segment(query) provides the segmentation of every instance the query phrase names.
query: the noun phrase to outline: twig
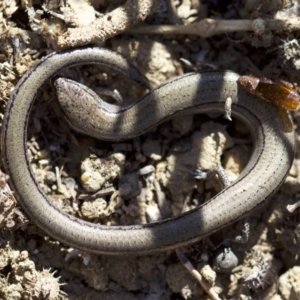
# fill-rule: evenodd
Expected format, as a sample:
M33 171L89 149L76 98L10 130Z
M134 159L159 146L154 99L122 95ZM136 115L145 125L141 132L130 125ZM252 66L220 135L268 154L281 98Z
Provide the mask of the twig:
M292 213L299 207L300 207L300 201L297 202L292 205L287 205L287 207L286 207L289 212Z
M176 251L176 253L180 261L183 265L191 274L200 284L202 287L210 297L213 300L221 300L221 298L219 296L208 283L206 280L204 280L200 273L196 270L192 264L188 259L180 248L179 247Z
M249 20L218 20L206 18L197 23L186 25L168 25L146 26L141 26L132 28L127 31L128 33L147 34L179 34L198 35L204 38L206 38L217 34L242 31L253 31L257 34L261 35L267 30L275 31L276 30L286 30L291 31L300 29L300 18L295 18L276 20L265 20L261 19Z
M146 17L159 8L160 4L160 0L145 0L141 1L137 0L128 0L126 3L109 13L86 26L78 28L71 28L67 30L68 31L58 38L57 44L59 48L65 48L85 45L92 43L98 43L123 32L139 22L144 21Z

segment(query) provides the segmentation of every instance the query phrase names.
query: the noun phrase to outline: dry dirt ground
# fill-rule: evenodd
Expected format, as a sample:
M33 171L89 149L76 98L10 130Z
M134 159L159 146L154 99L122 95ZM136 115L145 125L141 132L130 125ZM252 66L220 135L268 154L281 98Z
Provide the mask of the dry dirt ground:
M0 69L1 121L8 100L15 86L24 73L44 56L54 51L91 44L117 51L129 60L156 86L173 77L195 70L232 70L242 74L281 78L299 85L299 48L297 27L281 21L281 27L274 30L262 25L270 20L297 20L300 9L298 0L226 0L139 1L77 0L20 0L0 0ZM248 129L236 120L230 122L221 116L197 115L193 117L178 118L161 125L132 142L108 143L78 134L69 128L56 101L55 91L50 81L39 93L32 112L28 132L28 152L38 183L61 210L83 219L107 225L143 224L180 214L199 205L221 190L216 178L196 181L191 174L197 168L208 170L221 164L233 182L250 158L252 144ZM7 184L7 174L2 166L0 204L0 299L102 299L117 300L210 299L201 286L182 265L174 251L137 257L94 255L71 248L49 237L30 220L16 201ZM225 238L229 239L241 233L241 223L237 223L184 250L187 257L222 299L300 299L300 274L299 255L300 249L299 210L289 213L285 207L298 201L300 188L299 146L294 163L284 184L268 204L250 215L250 239L244 244L229 242L228 256L238 259L235 266L222 273L216 265L216 256L223 248L215 249ZM137 99L147 91L114 71L90 65L70 69L61 74L87 85L97 92L117 89L124 99ZM174 25L189 26L207 18L218 20L258 20L257 27L244 31L240 25L232 30L222 27L223 32L218 34L211 27L211 36L206 38L202 35L137 33L144 25ZM299 112L293 112L297 143L299 145ZM132 8L131 14L123 16L124 9ZM138 3L143 6L138 13L135 9ZM110 193L100 193L108 188Z

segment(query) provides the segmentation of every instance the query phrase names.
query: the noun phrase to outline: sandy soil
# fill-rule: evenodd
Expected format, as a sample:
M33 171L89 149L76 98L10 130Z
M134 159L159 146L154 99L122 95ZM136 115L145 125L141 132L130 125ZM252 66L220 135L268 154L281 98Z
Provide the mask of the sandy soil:
M1 121L8 100L16 84L26 71L48 53L90 43L116 51L127 58L156 86L175 76L194 70L232 70L242 74L280 78L299 84L299 53L298 32L284 27L277 31L263 30L229 32L215 35L205 39L195 35L134 34L135 18L147 25L177 24L188 25L207 18L230 20L262 20L297 18L299 11L298 0L279 0L209 1L205 4L195 0L168 1L157 7L158 1L145 1L139 12L124 18L123 11L138 1L76 0L57 1L27 0L1 0L0 5L0 69ZM89 221L110 225L143 224L176 215L193 208L215 195L222 188L215 178L197 181L190 174L197 168L208 170L220 164L225 168L230 180L235 180L250 158L252 144L248 129L236 120L230 122L221 116L198 115L193 117L178 118L163 124L140 137L138 142L130 140L119 143L108 143L78 134L69 128L56 101L55 92L50 81L39 93L31 117L28 133L28 153L39 184L61 210ZM199 284L183 266L173 251L156 255L136 257L94 255L73 249L47 236L28 219L6 184L8 178L3 172L0 177L1 190L0 199L0 299L102 299L117 300L210 299ZM250 239L244 244L229 242L228 259L237 262L226 271L218 266L218 255L223 255L223 248L215 249L225 238L229 239L241 233L241 224L237 223L184 250L187 256L222 299L300 299L299 230L299 209L290 214L285 207L297 201L300 188L298 147L293 166L285 182L270 202L262 209L250 215ZM62 75L81 82L99 92L101 88L118 90L124 99L137 99L147 91L114 71L96 66L82 66L65 71ZM297 134L300 115L296 111L293 116ZM91 39L83 39L86 26L90 27ZM106 189L110 189L109 194L98 192ZM130 28L131 34L121 33ZM174 4L173 14L169 2ZM99 21L96 26L89 25Z

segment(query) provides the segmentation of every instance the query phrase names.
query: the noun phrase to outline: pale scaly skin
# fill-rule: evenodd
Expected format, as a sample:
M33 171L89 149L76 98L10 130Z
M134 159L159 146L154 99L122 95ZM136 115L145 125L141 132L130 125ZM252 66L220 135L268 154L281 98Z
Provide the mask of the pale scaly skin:
M282 184L291 166L294 154L294 132L288 132L285 121L275 107L252 96L238 87L237 83L238 75L231 72L220 72L189 74L175 78L152 91L133 105L126 108L117 108L106 104L80 85L63 80L56 81L56 85L63 110L74 128L100 139L115 140L131 138L166 120L179 115L216 111L223 112L225 100L232 97L232 114L246 124L250 131L254 142L254 150L248 165L236 181L203 205L182 215L155 223L137 226L123 226L107 227L86 222L64 213L57 208L39 187L35 179L26 153L27 127L29 113L36 94L41 85L61 69L80 64L93 63L104 64L122 72L134 80L142 82L145 86L149 86L147 80L117 54L103 49L95 48L87 48L49 55L24 75L16 87L8 104L4 120L2 138L2 151L7 172L10 176L10 181L20 203L32 220L51 236L75 248L91 252L117 255L124 254L143 254L171 249L194 242L243 217L265 203ZM96 114L91 118L90 112Z

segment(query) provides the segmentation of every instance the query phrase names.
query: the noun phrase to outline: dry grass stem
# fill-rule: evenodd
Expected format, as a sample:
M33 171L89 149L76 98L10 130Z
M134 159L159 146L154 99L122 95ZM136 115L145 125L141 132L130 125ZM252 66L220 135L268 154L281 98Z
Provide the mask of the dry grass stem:
M274 31L279 31L286 30L290 31L299 30L300 26L300 18L295 18L276 20L265 20L261 19L247 20L218 20L206 18L197 23L192 24L188 25L168 25L146 26L141 26L131 29L127 31L128 33L149 34L177 34L198 35L205 38L218 34L222 33L226 33L242 31L252 31L257 34L262 35L264 32L269 30Z

